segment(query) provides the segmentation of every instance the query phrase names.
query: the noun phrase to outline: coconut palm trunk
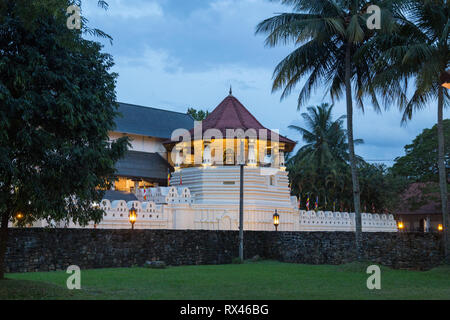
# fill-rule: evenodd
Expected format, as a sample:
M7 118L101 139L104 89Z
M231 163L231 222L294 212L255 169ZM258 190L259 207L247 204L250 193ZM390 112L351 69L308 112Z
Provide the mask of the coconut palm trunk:
M355 219L355 238L357 259L361 261L362 243L362 230L360 210L360 197L359 182L358 180L354 147L353 130L353 106L352 99L351 76L351 44L347 42L345 56L345 85L346 91L347 113L347 128L349 152L349 159L351 168L353 192Z
M443 127L443 108L444 104L443 89L441 85L438 90L438 121L437 125L438 135L438 159L439 177L441 200L442 215L443 219L444 232L443 236L444 248L444 255L445 261L448 265L450 262L450 258L449 251L450 253L449 234L449 217L447 203L447 179L445 161L445 151L444 144L445 146Z

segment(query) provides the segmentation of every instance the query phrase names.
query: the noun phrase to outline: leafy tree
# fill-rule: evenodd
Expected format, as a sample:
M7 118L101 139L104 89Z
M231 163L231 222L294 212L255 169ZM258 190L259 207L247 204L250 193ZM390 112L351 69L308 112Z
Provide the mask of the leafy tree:
M404 146L405 156L399 157L395 159L395 163L392 168L392 172L398 175L407 177L412 182L435 182L439 181L438 154L438 145L437 124L430 129L426 129L414 139L412 143ZM444 134L446 140L450 142L450 119L443 120ZM445 150L445 162L447 170L450 169L450 145L447 144Z
M349 209L353 207L352 202L351 174L349 164L348 145L346 139L346 131L343 127L345 116L341 116L336 120L332 120L332 105L324 104L315 107L307 107L308 113L301 113L307 127L289 126L301 134L306 144L301 147L294 156L288 159L287 165L293 193L299 196L303 195L303 209L306 203L306 197L310 195L310 202L319 197L319 209L332 210ZM364 210L370 210L374 209L380 212L385 210L385 199L383 190L387 188L385 184L385 166L371 165L364 162L362 158L358 157L358 174L361 180L361 200ZM355 143L363 143L362 139L356 139Z
M357 161L354 150L353 127L353 98L355 98L359 107L363 108L363 97L370 97L375 108L379 108L378 102L372 83L373 72L372 67L377 57L377 51L363 50L366 43L378 33L368 29L367 24L368 15L365 9L373 2L364 0L281 0L281 3L293 6L294 13L283 13L262 21L257 27L257 33L267 33L266 45L275 46L280 44L293 43L298 47L278 64L274 72L273 91L284 88L281 98L288 96L303 77L307 77L298 97L298 108L308 100L311 93L319 86L326 85L326 90L333 99L340 99L345 92L347 106L347 132L355 211L357 257L361 259L361 229L360 202L360 188L357 173ZM392 24L390 17L390 1L376 1L382 10L382 32L389 30ZM354 95L352 91L352 84L355 89Z
M1 219L0 258L0 279L4 278L4 259L8 234L8 223L12 222L22 226L39 219L71 221L84 225L91 221L99 222L104 212L91 204L101 200L105 189L110 187L115 170L114 163L125 153L128 142L125 137L109 144L108 131L114 129L114 119L117 114L115 87L116 74L108 72L113 65L112 56L101 52L101 44L82 39L82 30L69 30L66 26L66 8L72 2L60 1L32 1L19 0L2 2L0 8L0 212Z
M332 117L333 105L323 104L316 107L307 107L308 112L300 114L306 123L306 128L292 125L289 128L296 130L301 134L305 144L297 152L294 156L288 159L287 166L294 193L300 196L305 195L333 198L334 199L338 198L342 200L342 195L338 190L342 191L342 173L347 172L348 146L345 140L346 133L342 123L346 116L342 116L333 122Z
M206 119L209 114L209 111L197 110L193 108L189 108L187 111L187 114L191 115L192 118L197 121L201 121Z
M394 14L397 24L396 32L380 39L383 50L382 59L377 63L379 67L378 74L375 84L380 88L387 101L397 103L404 112L402 121L406 121L411 118L415 110L427 107L429 102L437 100L438 167L444 230L445 255L447 263L450 263L450 236L447 200L447 182L443 120L443 108L449 104L449 94L441 85L446 77L450 58L449 42L450 8L447 0L402 0L395 7ZM407 89L411 79L414 78L414 91L412 97L407 97Z

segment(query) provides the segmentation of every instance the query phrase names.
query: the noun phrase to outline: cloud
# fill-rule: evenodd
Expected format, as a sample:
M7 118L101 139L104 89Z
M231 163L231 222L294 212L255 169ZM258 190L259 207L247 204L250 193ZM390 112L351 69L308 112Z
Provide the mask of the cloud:
M278 12L289 11L289 7L283 7L270 1L250 0L202 0L180 1L173 0L147 1L137 0L129 1L109 0L110 9L106 12L94 6L90 8L92 15L91 25L100 28L114 38L113 47L105 42L105 51L112 53L116 63L114 70L119 73L117 92L119 101L184 112L190 107L212 110L228 94L229 86L233 85L233 93L263 125L271 129L279 129L280 133L303 144L299 135L287 127L291 124L304 125L299 114L307 109L297 110L297 96L300 86L285 101L279 102L280 92L271 93L272 73L275 66L293 48L264 48L264 36L254 36L255 27L258 22ZM401 114L396 108L377 114L367 104L365 114L355 109L354 118L354 137L365 139L365 145L356 146L356 153L368 159L391 160L403 154L403 146L408 143L425 128L433 126L436 122L436 103L431 103L429 109L418 112L405 128L400 126ZM319 90L311 97L308 106L331 101L328 97L323 98L323 90ZM345 99L336 103L334 111L335 118L346 113ZM110 19L111 15L118 19Z
M83 14L86 14L87 17L104 16L114 18L118 18L126 20L147 18L163 17L163 10L159 3L152 1L134 0L130 1L120 0L107 0L109 7L106 11L97 7L96 1L86 1L83 5Z

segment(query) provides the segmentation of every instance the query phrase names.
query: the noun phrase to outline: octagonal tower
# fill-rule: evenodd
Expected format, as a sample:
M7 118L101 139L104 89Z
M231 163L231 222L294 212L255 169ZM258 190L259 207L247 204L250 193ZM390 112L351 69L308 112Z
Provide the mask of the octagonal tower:
M292 208L288 179L284 164L284 154L294 148L295 142L265 127L230 93L203 122L196 122L193 129L179 134L164 143L170 155L169 160L175 169L171 179L171 185L188 187L195 196L195 204L210 205L216 208L237 208L239 204L239 164L244 163L244 210L268 210Z

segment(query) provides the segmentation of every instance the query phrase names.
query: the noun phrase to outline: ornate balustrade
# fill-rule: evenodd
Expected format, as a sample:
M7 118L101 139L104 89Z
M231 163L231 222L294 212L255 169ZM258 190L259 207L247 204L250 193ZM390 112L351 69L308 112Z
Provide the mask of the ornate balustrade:
M207 205L195 202L189 188L172 186L170 187L160 187L147 189L147 201L132 201L126 202L122 200L110 201L105 199L100 202L100 206L104 211L103 219L98 225L90 224L89 228L110 228L117 229L130 228L129 217L129 211L133 206L137 212L137 220L134 228L141 229L194 229L217 230L238 230L239 210L238 205ZM283 231L355 231L355 213L322 211L303 211L296 208L297 204L295 197L291 197L289 206L282 208L271 205L263 205L253 204L244 206L244 230L261 230L270 231L274 230L273 221L273 214L276 208L279 215L280 224L278 230ZM397 225L392 214L379 214L361 213L362 227L363 232L397 232ZM34 225L40 227L49 225L41 221ZM60 227L79 227L73 224L66 224Z

